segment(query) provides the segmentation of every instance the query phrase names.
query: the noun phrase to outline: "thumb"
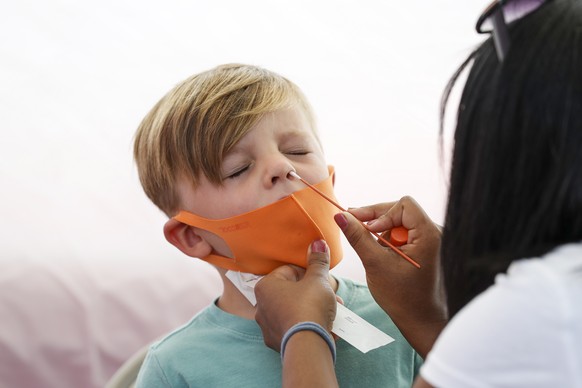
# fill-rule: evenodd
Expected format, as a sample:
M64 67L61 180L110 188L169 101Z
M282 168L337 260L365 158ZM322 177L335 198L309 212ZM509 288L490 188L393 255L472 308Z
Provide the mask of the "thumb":
M301 279L305 273L305 269L294 265L289 264L287 265L283 265L273 270L269 275L271 278L275 278L290 281L297 281Z
M365 265L375 258L379 257L384 251L383 247L380 245L367 229L363 226L359 220L354 217L351 213L347 212L339 213L334 216L335 221L342 230L348 241Z
M315 240L310 246L308 252L307 262L307 266L305 274L305 277L319 277L326 280L329 274L330 261L329 250L328 246L324 240Z

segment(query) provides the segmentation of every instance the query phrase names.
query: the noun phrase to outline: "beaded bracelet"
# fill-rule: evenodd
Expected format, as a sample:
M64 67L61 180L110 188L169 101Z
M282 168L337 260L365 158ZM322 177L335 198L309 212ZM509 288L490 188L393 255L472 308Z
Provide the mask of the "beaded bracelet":
M325 341L329 347L332 354L333 363L335 364L336 358L336 352L335 343L331 335L324 327L317 323L308 321L304 321L306 322L301 322L294 325L289 329L287 331L284 335L281 342L281 359L283 360L285 349L288 341L294 334L298 332L307 330L312 331L320 335Z

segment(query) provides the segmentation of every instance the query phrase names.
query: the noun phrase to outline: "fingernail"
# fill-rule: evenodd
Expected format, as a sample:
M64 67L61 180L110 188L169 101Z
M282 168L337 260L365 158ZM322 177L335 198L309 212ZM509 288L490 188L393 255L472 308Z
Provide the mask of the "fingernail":
M341 213L339 213L334 216L334 219L336 223L342 230L346 228L348 224L347 218Z
M323 253L327 252L327 244L322 240L317 240L313 242L311 248L312 252Z

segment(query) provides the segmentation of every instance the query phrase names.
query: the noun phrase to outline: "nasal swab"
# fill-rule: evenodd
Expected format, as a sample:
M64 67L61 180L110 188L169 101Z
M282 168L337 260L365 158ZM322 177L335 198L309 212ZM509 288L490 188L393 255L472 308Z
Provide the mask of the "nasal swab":
M369 227L364 223L360 221L361 224L372 234L379 240L383 242L398 254L409 262L416 267L420 269L421 267L418 263L409 257L394 245L385 239L377 233L369 229ZM293 171L288 174L297 179L298 179L325 199L336 207L341 211L346 212L347 210L345 209L318 189L306 181Z

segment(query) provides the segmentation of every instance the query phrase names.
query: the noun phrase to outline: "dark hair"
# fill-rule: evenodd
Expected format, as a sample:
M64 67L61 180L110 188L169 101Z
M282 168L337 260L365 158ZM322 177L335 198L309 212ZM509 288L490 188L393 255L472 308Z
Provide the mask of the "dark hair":
M450 318L475 296L492 284L497 273L504 272L513 260L543 255L559 245L582 240L582 2L574 0L556 0L549 2L536 11L509 26L511 47L503 62L498 61L491 37L474 51L453 76L445 90L441 110L441 140L443 135L444 110L452 87L465 66L472 64L461 98L457 115L449 194L441 253Z

